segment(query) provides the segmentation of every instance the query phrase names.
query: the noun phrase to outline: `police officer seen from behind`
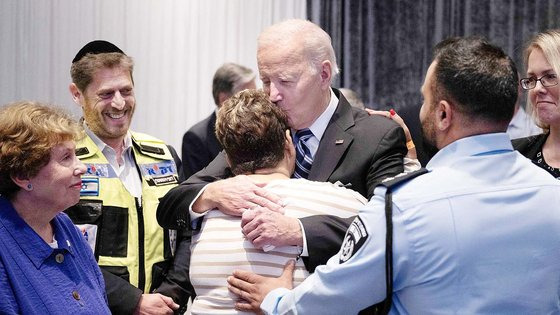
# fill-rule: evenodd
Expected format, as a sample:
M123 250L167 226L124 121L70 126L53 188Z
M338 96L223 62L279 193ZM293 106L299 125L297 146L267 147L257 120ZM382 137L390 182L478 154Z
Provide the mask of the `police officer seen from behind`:
M160 198L179 182L180 162L174 150L156 138L129 130L136 103L132 76L133 61L114 45L105 41L93 41L84 46L77 54L72 63L70 91L74 101L83 109L83 121L87 136L76 145L76 155L88 167L83 177L79 204L67 210L74 223L79 226L94 251L97 260L103 271L110 309L115 314L150 313L171 314L188 300L191 291L188 279L188 269L190 257L190 238L181 236L177 240L177 249L173 258L176 235L158 225L156 219L156 209ZM155 291L160 293L148 294Z
M513 113L517 95L516 69L512 60L499 48L481 38L449 38L436 46L434 60L430 66L421 90L424 100L420 113L420 118L426 139L440 149L427 165L428 172L413 179L394 180L376 188L374 196L350 226L340 251L295 289L291 290L293 265L288 265L281 278L267 278L244 271L237 271L228 279L233 291L248 302L237 303L239 309L263 310L266 314L317 314L325 309L330 314L353 314L386 298L386 274L394 281L388 295L392 298L391 314L550 314L559 312L560 264L560 183L513 149L509 137L505 132ZM392 251L386 252L386 238L385 199L392 208ZM391 252L392 260L386 273L385 258Z

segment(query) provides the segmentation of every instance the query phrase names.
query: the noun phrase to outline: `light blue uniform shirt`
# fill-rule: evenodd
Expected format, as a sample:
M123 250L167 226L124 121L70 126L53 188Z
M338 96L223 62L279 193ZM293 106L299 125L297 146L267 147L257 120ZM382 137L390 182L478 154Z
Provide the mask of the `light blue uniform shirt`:
M559 313L560 273L560 182L513 150L508 136L504 132L460 139L447 146L434 156L427 166L430 172L418 177L396 189L393 195L393 218L394 230L393 251L394 281L392 314L408 313L419 314L546 314ZM261 306L265 312L276 314L353 314L385 298L385 245L384 188L377 188L374 197L358 214L367 231L365 240L349 259L341 263L341 251L293 290L277 289L269 293Z

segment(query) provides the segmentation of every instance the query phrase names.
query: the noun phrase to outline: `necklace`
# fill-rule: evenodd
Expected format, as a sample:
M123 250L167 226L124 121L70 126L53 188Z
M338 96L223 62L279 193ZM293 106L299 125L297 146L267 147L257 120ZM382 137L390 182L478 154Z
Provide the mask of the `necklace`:
M549 172L552 175L557 179L560 179L560 168L555 168L547 164L543 157L542 150L537 153L536 158L535 164Z

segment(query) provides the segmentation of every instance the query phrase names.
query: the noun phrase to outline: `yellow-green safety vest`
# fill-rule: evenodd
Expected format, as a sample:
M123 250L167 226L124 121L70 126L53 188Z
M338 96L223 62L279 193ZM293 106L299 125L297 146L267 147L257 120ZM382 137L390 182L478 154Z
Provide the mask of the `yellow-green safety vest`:
M165 143L148 135L132 132L133 153L142 182L142 196L141 200L132 196L125 187L105 157L88 135L77 144L76 155L87 166L87 171L82 177L81 199L78 205L65 211L78 226L94 250L99 265L109 271L126 279L132 284L147 293L151 289L152 279L156 282L171 259L175 244L174 234L159 226L156 217L156 211L160 198L178 183L178 170L173 158Z

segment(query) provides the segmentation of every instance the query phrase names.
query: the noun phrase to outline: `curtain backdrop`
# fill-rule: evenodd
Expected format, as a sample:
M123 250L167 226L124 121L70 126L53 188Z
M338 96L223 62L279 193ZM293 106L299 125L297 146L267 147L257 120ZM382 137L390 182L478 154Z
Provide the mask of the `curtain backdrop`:
M132 126L134 130L147 133L160 138L175 146L180 151L181 136L188 128L214 111L211 87L213 74L222 63L231 61L245 65L256 71L256 38L263 28L286 18L306 18L306 0L94 0L52 0L48 1L26 0L0 0L0 12L0 105L23 99L31 99L52 103L66 108L79 117L80 109L73 102L68 91L70 80L69 70L73 57L84 44L95 39L104 39L114 43L135 60L135 69L134 73L137 108Z
M480 35L487 37L492 42L502 47L517 62L519 71L523 72L522 53L524 43L536 32L560 26L560 1L556 0L412 0L343 0L337 1L307 0L308 18L323 27L332 37L341 72L337 85L356 90L368 106L374 108L398 107L421 101L419 90L425 73L431 61L433 46L441 40L449 36Z
M522 60L523 47L533 34L546 29L560 27L560 1L556 0L343 0L336 1L307 0L307 10L308 18L319 25L331 35L341 71L335 86L351 88L357 92L368 107L383 109L394 108L404 115L405 121L411 130L416 144L421 147L418 113L422 101L420 90L426 70L431 62L433 46L443 39L452 36L477 35L485 36L492 42L502 47L516 62L520 73L525 72ZM424 165L428 158L419 150L420 159ZM525 97L521 98L523 105Z

